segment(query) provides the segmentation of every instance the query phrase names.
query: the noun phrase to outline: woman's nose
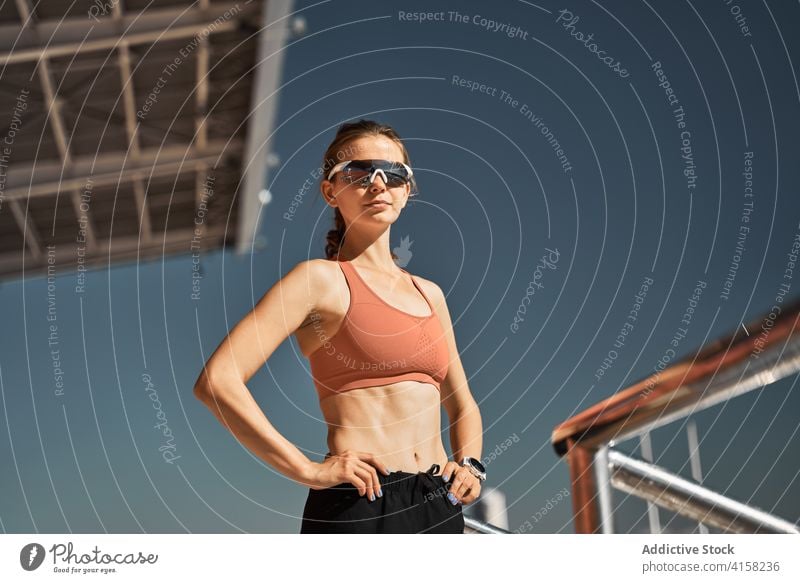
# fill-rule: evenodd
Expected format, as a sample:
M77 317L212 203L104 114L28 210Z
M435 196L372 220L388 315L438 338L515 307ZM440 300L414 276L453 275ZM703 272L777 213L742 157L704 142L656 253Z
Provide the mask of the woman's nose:
M380 173L376 173L376 174L370 186L371 190L385 190L386 185Z

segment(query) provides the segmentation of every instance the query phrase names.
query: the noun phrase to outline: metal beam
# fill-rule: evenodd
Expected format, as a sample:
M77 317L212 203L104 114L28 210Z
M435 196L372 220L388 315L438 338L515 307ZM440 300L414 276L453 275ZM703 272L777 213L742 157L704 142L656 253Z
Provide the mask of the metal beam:
M202 149L184 144L143 149L137 159L126 158L125 152L119 152L73 157L70 167L65 169L62 162L39 162L29 165L15 164L8 170L7 187L4 198L9 200L48 195L70 188L82 188L90 182L95 185L132 181L137 176L149 177L173 173L193 171L198 163L219 167L220 163L225 163L227 157L241 155L242 140L215 140L208 143L208 148Z
M119 22L109 18L94 19L86 17L38 22L27 31L17 26L0 26L0 65L34 61L44 58L71 56L75 53L113 49L123 42L134 45L188 38L195 36L237 30L240 21L258 8L257 3L229 2L215 2L206 9L185 10L184 8L144 10L136 13L127 13L121 18L123 33L118 32ZM38 39L49 39L45 45Z
M465 527L464 532L466 534L511 534L511 532L507 530L487 522L470 517L464 516Z
M559 456L565 452L568 438L578 439L583 447L593 450L612 441L619 442L642 434L750 391L757 389L800 371L800 297L782 308L777 317L770 313L762 314L747 324L746 329L761 329L766 321L773 321L768 335L749 335L739 326L734 333L716 341L697 354L690 354L681 360L619 392L560 424L554 429L551 440Z
M800 529L797 525L758 509L739 502L711 490L695 482L672 473L660 467L625 455L612 449L608 454L608 460L611 467L611 481L615 487L650 501L664 508L698 521L734 533L756 533L760 532L800 534Z
M570 439L566 456L569 467L572 496L574 529L577 534L591 534L597 532L599 528L598 510L595 501L597 493L592 466L593 456L591 452Z
M19 188L12 190L6 198L12 200L25 198L29 193L31 197L49 195L62 190L67 190L85 185L100 186L114 185L162 176L170 176L185 172L195 172L199 166L205 167L219 161L216 154L206 156L177 161L158 163L149 166L141 164L120 170L86 177L68 178L55 182L32 185L29 190Z
M136 118L135 95L129 46L127 42L122 42L118 49L118 57L123 95L126 129L129 142L129 151L133 160L138 160L141 154L138 132L138 126ZM147 245L152 239L152 234L150 230L150 224L149 209L146 203L146 191L143 176L135 175L133 179L133 188L137 206L139 230L142 239ZM113 6L112 14L114 19L120 27L124 16L122 0L118 0Z
M137 216L139 227L139 231L144 244L147 245L152 241L153 236L151 226L149 207L146 197L143 181L139 180L134 180L133 185L135 202L137 207Z
M605 428L585 441L587 445L612 439L619 442L668 424L753 390L768 386L780 379L800 371L800 329L782 343L775 343L756 360L747 359L719 371L710 379L706 378L683 386L680 392L656 401L653 411L640 411L634 423ZM773 340L780 340L779 331L774 331Z
M84 266L97 268L114 267L119 266L123 261L134 260L142 257L151 262L155 253L156 257L174 254L189 254L194 229L183 229L178 231L171 231L157 235L149 245L142 244L138 236L120 237L116 236L111 240L99 240L95 252L82 258ZM26 277L34 277L45 274L48 263L41 253L37 256L32 253L13 252L0 254L0 276L11 274L22 276L23 262ZM59 274L63 274L74 269L77 276L78 259L74 243L55 244L53 263ZM217 241L225 236L225 226L206 231L204 242ZM111 245L111 252L109 257L109 245Z
M247 142L243 163L243 188L240 196L236 248L238 254L246 252L254 243L261 207L258 194L265 186L267 157L272 147L271 143L277 109L277 97L289 28L286 17L291 13L293 0L264 0L262 28L259 35L251 103L251 115L248 121L248 131Z
M41 257L42 250L42 245L40 241L35 227L30 219L29 214L23 212L17 200L10 200L9 204L20 232L24 234L25 245L29 248L31 253L30 260L36 263Z
M195 106L195 134L194 139L199 148L205 147L208 137L208 105L209 85L208 81L210 54L208 39L205 37L200 39L196 67ZM200 211L206 189L206 180L208 173L208 167L204 165L198 165L195 180L196 195L195 204L196 213ZM204 236L207 223L204 219L198 227L200 238ZM200 0L200 9L207 9L209 5L209 0Z
M58 151L64 167L69 167L71 163L68 136L61 112L62 100L57 96L54 88L48 59L44 57L37 62L38 73L48 116ZM70 188L69 194L77 221L84 233L87 248L92 251L96 244L96 238L90 211L91 205L84 206L88 210L84 212L80 192L77 188ZM36 18L29 4L29 0L15 0L22 22L23 29L29 28L35 23ZM38 37L38 33L34 29L34 37L41 41Z
M205 147L207 139L207 117L209 86L208 79L209 69L210 53L208 37L204 36L200 40L198 51L196 73L197 78L195 91L196 107L195 121L196 131L195 140L199 147ZM209 7L209 0L200 0L200 6L201 10L207 10Z
M613 511L613 490L611 486L609 462L608 459L609 449L606 445L596 451L593 464L594 468L600 518L600 526L603 534L614 534Z
M140 146L138 136L136 116L135 95L133 87L133 78L131 70L131 61L129 47L123 43L118 50L118 57L120 72L120 78L123 95L123 107L125 115L125 125L129 143L129 151L131 156L138 157L140 153Z

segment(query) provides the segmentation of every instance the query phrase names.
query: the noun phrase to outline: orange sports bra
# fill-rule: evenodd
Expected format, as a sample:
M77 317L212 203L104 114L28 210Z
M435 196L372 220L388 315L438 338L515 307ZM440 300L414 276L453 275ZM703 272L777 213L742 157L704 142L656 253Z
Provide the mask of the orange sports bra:
M354 389L385 385L404 380L412 380L432 384L439 390L448 368L449 351L441 325L430 301L412 275L408 274L430 308L430 316L416 316L389 305L370 289L351 262L336 260L343 272L350 292L350 303L342 323L336 333L329 337L322 331L318 318L311 321L325 343L308 356L312 375L320 400L332 395Z

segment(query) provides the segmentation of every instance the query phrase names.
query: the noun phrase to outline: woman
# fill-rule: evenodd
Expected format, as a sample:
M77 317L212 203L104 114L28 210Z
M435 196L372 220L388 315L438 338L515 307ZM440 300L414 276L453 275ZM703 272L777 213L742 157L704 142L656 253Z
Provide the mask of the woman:
M462 533L465 526L461 506L477 499L486 473L481 465L482 425L479 409L470 392L456 345L443 291L431 281L413 276L395 264L390 249L390 229L416 188L406 149L393 128L367 120L342 125L324 155L321 194L335 212L335 227L327 235L326 258L301 262L265 294L249 315L239 322L210 358L195 387L195 393L242 443L284 475L309 487L300 533L321 532ZM328 431L328 453L321 462L313 462L273 428L244 385L288 335L293 334L309 363ZM441 439L440 406L448 412L453 457L449 461Z

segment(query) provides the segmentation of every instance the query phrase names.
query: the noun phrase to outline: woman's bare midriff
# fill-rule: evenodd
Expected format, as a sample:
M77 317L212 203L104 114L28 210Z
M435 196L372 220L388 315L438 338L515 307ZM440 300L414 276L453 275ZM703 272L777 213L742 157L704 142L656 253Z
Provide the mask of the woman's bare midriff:
M434 385L415 381L402 381L388 385L355 389L326 397L320 401L320 406L328 426L327 442L330 454L336 455L346 450L369 452L373 454L393 471L403 471L413 473L428 470L434 462L443 468L448 460L441 438L441 405L439 392Z

